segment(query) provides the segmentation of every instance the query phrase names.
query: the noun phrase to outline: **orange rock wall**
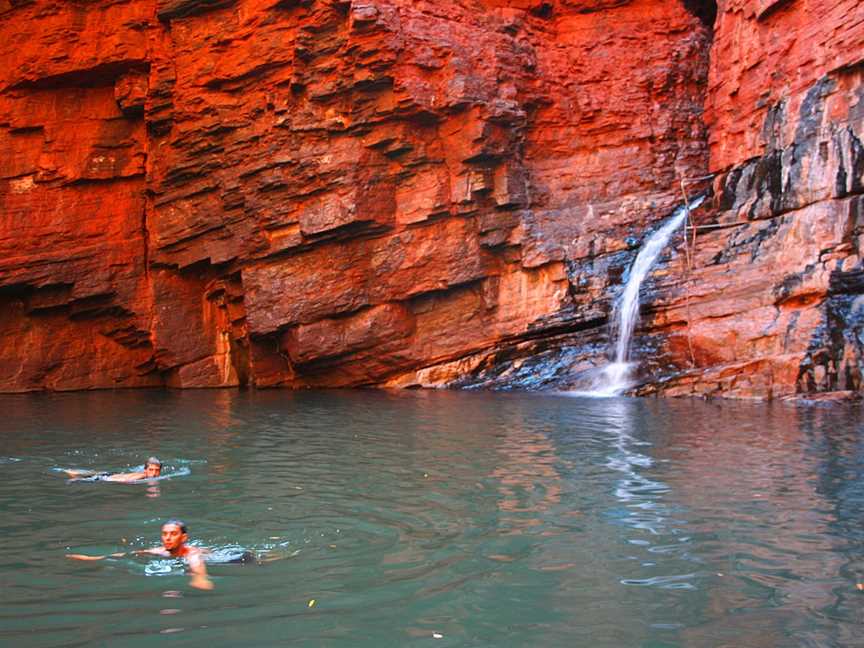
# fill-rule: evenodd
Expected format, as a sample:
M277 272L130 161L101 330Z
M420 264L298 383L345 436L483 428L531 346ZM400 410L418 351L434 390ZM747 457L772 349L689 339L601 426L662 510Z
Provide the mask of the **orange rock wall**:
M864 368L864 272L861 261L864 225L864 4L854 0L822 3L816 0L728 0L721 2L711 56L705 120L709 130L710 168L715 175L713 211L701 218L708 228L698 233L688 290L679 290L664 304L656 302L654 323L670 330L668 349L686 371L659 388L666 394L714 394L764 398L820 393L861 393Z
M782 148L794 142L798 119L776 119L780 106L787 116L801 115L806 109L805 100L820 79L849 77L864 55L864 7L856 0L725 0L718 15L715 40L712 46L705 120L708 126L712 170L725 170L777 148ZM836 122L849 118L845 111L838 110L831 118Z
M687 191L713 190L712 206L695 215L701 230L691 258L677 241L649 282L637 356L645 367L646 391L758 396L859 387L824 378L838 356L850 367L857 362L852 305L859 291L857 246L860 187L861 7L849 0L827 10L814 0L721 0L712 32L713 2L671 0L99 0L80 4L49 0L0 0L0 301L0 391L151 386L568 386L605 359L611 305L645 232L681 202L680 179L716 174L713 184L691 181ZM815 340L824 329L830 348Z
M1 136L7 155L0 170L0 318L0 388L6 391L152 385L350 385L410 382L411 373L542 331L572 301L561 243L546 237L559 220L569 232L582 228L580 208L590 197L619 212L622 195L646 215L655 203L671 204L670 184L677 171L705 167L704 132L688 123L701 111L705 29L681 4L648 2L370 2L267 0L62 3L38 0L0 3ZM680 118L669 115L668 106L685 111Z

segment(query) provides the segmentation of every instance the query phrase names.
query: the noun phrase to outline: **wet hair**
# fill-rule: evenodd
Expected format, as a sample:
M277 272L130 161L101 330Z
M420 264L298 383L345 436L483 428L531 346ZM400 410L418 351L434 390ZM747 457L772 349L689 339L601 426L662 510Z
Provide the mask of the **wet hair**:
M178 519L170 519L164 523L162 527L166 526L171 525L179 527L182 533L187 533L187 528L185 522Z
M157 458L152 456L147 459L147 460L145 464L145 467L151 465L156 465L161 469L162 465L161 461Z

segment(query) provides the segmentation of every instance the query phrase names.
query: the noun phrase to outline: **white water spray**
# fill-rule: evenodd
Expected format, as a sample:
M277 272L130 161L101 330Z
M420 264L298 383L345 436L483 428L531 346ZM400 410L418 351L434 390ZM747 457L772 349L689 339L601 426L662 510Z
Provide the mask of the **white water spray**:
M689 204L680 206L662 227L647 239L640 250L630 271L628 281L616 307L619 334L615 349L615 360L603 368L586 395L608 397L621 394L632 386L630 376L632 365L629 361L629 355L631 339L639 315L639 291L644 280L674 232L686 218L690 210L695 209L703 202L704 197L699 197Z

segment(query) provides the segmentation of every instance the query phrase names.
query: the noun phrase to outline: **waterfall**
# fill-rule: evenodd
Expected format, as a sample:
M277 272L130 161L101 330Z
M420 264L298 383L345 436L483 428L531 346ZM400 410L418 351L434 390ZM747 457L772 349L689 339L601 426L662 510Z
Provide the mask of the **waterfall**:
M695 199L688 205L683 205L676 210L665 224L645 241L630 269L627 283L616 305L618 338L615 347L614 361L604 367L594 381L586 395L605 397L619 395L631 387L630 375L633 364L629 362L630 343L639 313L639 292L641 285L674 232L683 222L691 210L699 206L705 200L703 196Z

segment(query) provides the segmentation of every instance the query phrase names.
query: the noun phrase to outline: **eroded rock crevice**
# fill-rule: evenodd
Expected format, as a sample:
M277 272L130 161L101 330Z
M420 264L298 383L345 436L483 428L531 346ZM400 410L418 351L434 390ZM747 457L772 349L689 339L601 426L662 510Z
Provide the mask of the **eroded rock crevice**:
M683 3L687 10L697 16L707 28L713 29L717 16L718 8L716 0L682 0Z

